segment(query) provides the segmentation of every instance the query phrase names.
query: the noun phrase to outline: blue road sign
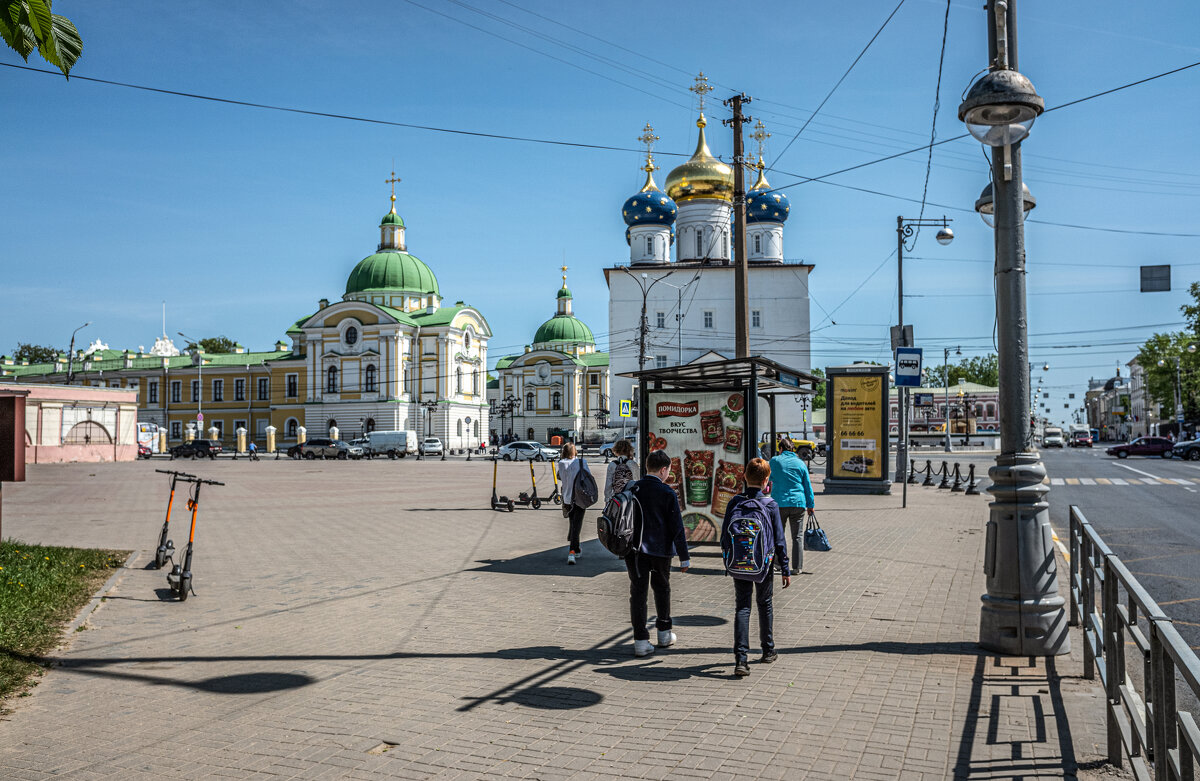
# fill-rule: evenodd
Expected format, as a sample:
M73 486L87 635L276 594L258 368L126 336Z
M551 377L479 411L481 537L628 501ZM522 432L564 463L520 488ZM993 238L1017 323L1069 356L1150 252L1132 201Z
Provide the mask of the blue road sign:
M898 347L895 352L895 386L900 387L917 387L921 386L922 348Z

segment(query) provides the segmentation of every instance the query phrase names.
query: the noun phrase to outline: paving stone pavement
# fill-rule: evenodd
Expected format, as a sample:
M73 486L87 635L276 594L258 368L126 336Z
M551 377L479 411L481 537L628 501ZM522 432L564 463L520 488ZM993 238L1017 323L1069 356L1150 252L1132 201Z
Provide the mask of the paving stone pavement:
M906 511L895 497L818 496L818 510L835 550L805 555L807 573L776 594L775 632L781 659L741 680L732 678L733 590L713 545L695 551L693 572L671 576L678 645L643 659L632 658L625 571L595 540L591 511L580 565L565 566L566 523L557 508L496 513L488 509L490 462L361 462L220 461L176 466L228 483L202 494L194 566L196 595L183 603L168 600L164 571L149 570L168 490L158 463L32 466L27 482L5 488L4 534L26 541L139 550L143 553L81 630L55 654L56 665L0 724L0 779L298 778L531 778L544 779L839 778L894 779L1092 777L1120 775L1103 763L1103 697L1097 684L1082 680L1078 634L1072 655L1051 660L998 657L976 649L986 498L912 487ZM525 466L500 464L503 494L524 490ZM172 538L183 549L187 518L177 503Z

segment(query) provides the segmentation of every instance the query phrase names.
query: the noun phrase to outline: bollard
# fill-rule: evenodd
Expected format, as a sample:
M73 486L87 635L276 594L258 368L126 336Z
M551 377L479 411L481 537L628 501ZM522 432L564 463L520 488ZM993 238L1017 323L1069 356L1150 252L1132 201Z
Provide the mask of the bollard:
M979 495L980 493L975 478L975 467L973 463L969 467L969 478L967 487L965 493L968 495Z
M917 472L914 459L910 459L909 466L908 484L914 484L918 483Z
M938 486L938 489L947 489L950 487L949 480L948 465L946 461L943 461L940 472L942 479Z
M953 492L963 492L963 482L960 470L960 466L957 461L954 466L954 481L951 490Z
M931 460L927 460L925 470L926 476L922 484L924 486L934 486L934 481L932 475L932 469Z

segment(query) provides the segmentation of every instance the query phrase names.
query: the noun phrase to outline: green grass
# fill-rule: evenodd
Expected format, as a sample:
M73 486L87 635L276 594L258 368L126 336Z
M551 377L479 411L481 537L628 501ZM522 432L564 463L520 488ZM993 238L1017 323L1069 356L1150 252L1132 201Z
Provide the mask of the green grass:
M109 576L112 570L121 566L128 553L115 551L29 545L10 539L0 542L0 713L4 700L14 695L23 696L45 668L41 659L58 645L63 628Z

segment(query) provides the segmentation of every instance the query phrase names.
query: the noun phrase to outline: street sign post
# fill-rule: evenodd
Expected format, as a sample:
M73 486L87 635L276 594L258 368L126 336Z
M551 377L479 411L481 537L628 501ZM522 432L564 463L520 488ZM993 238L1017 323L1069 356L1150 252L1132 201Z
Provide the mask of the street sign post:
M619 402L619 416L623 418L629 418L632 414L632 400L628 399L621 399Z
M897 347L895 353L896 362L894 374L896 387L919 387L921 383L922 355L922 349L911 347Z

